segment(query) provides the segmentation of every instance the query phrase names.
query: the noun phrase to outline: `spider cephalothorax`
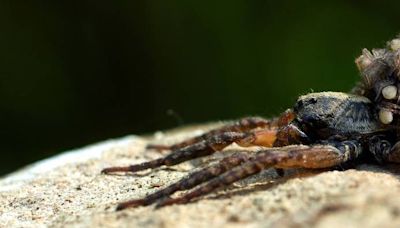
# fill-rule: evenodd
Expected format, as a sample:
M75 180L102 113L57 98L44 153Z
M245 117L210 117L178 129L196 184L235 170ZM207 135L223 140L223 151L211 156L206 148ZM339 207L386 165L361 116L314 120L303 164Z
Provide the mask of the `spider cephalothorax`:
M128 207L143 206L155 203L159 206L190 202L188 201L211 192L217 188L229 185L239 180L258 173L266 168L275 168L279 170L287 168L327 168L339 166L345 163L358 160L365 155L381 163L388 162L400 162L400 148L398 126L392 115L400 115L399 96L399 54L400 40L396 39L389 43L389 48L376 50L371 53L365 49L356 62L364 79L355 88L352 94L333 92L312 93L299 97L293 108L286 111L279 118L265 119L258 117L245 118L199 136L171 146L161 145L149 145L147 149L172 150L170 154L165 157L135 165L123 167L113 167L104 169L102 173L123 172L136 172L147 169L175 165L192 159L209 155L224 148L233 143L243 147L258 146L262 148L253 153L245 152L240 152L227 156L217 163L192 173L182 180L143 198L129 201L120 204L117 209L123 209ZM176 192L194 189L175 198L170 197Z

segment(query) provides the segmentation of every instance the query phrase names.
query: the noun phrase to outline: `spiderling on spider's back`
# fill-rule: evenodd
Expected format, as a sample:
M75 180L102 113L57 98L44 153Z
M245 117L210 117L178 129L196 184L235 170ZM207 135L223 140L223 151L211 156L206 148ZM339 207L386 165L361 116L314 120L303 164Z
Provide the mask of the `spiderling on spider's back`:
M278 118L266 119L259 117L248 117L210 131L198 136L173 145L148 145L146 149L165 150L171 150L170 154L161 158L139 164L123 167L113 167L104 169L101 173L126 172L136 172L147 169L152 169L162 166L172 166L192 159L209 155L222 150L230 144L235 143L242 147L257 146L261 148L251 153L244 151L230 155L222 159L217 163L190 174L185 178L165 188L155 192L141 199L136 199L121 203L116 209L120 210L130 207L144 206L156 203L158 207L174 204L182 204L209 193L220 187L227 186L237 181L258 173L267 168L275 168L279 170L289 168L332 168L348 162L359 160L364 155L382 164L389 162L400 162L400 133L399 129L400 101L400 37L388 42L387 47L370 51L364 49L361 56L355 60L360 71L362 78L350 93L330 92L312 93L299 97L294 107L281 114ZM185 190L192 190L174 198L170 198L173 193Z

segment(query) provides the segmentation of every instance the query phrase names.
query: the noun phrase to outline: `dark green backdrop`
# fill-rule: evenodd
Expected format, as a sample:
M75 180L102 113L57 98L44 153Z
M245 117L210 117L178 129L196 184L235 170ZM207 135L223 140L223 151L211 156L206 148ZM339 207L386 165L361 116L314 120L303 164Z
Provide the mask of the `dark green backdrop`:
M7 173L33 161L73 148L114 137L119 137L128 134L142 134L178 126L182 124L234 118L256 114L267 116L275 115L292 105L298 95L312 91L334 90L347 92L359 78L353 61L363 47L379 47L400 32L400 18L398 1L351 0L325 1L318 0L308 1L254 1L248 0L232 1L154 1L150 0L124 1L12 1L0 0L0 121L1 159L0 174ZM173 110L180 118L167 114L168 110Z

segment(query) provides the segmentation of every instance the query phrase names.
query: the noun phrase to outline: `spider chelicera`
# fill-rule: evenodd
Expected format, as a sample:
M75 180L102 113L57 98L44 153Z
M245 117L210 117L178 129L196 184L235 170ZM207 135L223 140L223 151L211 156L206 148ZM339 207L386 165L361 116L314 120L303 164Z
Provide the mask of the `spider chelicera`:
M276 168L279 174L286 168L307 168L314 169L335 167L364 158L382 163L389 162L400 162L400 141L399 120L393 117L400 114L400 38L389 41L386 48L369 51L364 49L362 55L355 60L361 74L362 79L350 93L330 92L312 93L299 97L293 108L286 111L279 118L265 119L258 117L248 117L171 146L161 145L148 145L147 149L166 150L172 150L170 154L165 157L142 163L125 167L112 167L104 169L101 173L128 172L133 172L165 166L172 166L192 159L210 155L217 151L221 151L230 144L235 143L243 147L258 146L262 148L253 153L241 152L230 155L222 159L217 163L190 174L185 178L165 188L155 192L141 199L136 199L119 204L117 210L156 203L158 207L167 205L187 203L193 199L209 193L220 187L227 186L237 181L258 173L267 168ZM170 197L175 191L192 190L177 197Z

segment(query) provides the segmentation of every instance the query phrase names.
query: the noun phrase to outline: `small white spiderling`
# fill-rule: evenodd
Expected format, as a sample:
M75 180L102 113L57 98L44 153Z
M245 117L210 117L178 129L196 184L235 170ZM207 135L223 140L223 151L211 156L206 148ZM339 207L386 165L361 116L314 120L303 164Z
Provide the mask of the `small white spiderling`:
M395 39L390 42L390 48L394 51L398 51L396 50L400 49L400 39Z
M384 87L382 90L382 94L385 99L390 99L388 100L395 99L397 95L397 87L393 85L391 85Z
M356 64L360 71L362 71L366 69L372 62L373 58L372 54L366 49L364 49L363 52L364 53L355 60Z
M385 110L384 111L383 109L379 111L379 121L380 119L381 123L386 124L390 124L393 120L393 116L392 112Z

